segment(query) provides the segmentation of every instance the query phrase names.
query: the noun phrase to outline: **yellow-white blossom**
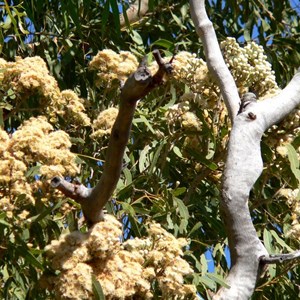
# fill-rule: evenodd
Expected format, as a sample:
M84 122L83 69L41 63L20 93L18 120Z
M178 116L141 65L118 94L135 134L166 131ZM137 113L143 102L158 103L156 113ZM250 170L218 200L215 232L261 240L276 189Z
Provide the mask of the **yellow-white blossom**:
M165 299L183 299L187 296L191 299L197 299L195 286L184 284L184 276L193 272L190 266L182 257L183 253L182 248L188 244L187 240L183 238L177 239L158 224L152 223L148 225L148 236L144 238L136 238L122 243L120 239L122 225L112 215L105 215L105 221L95 224L87 233L75 232L63 236L57 241L53 241L46 248L46 252L52 263L52 267L62 272L55 283L55 293L61 300L70 297L86 299L87 296L92 297L91 290L91 276L94 275L101 285L107 299L125 299L130 298L153 299L153 283L157 281ZM77 286L75 283L79 275L76 271L80 268L84 269Z
M107 88L113 86L113 81L117 79L119 85L119 81L125 81L130 74L136 71L138 64L136 57L131 53L127 51L120 51L119 54L109 49L104 49L95 56L90 63L89 68L97 71L97 78L96 85L100 86L101 85L105 84Z
M97 119L93 120L92 127L94 131L91 135L92 138L98 138L111 133L112 128L118 113L118 109L114 107L112 107L103 111L98 115Z
M36 95L39 101L38 105L41 113L44 113L52 123L56 122L58 116L62 116L67 120L72 121L72 124L79 126L85 126L90 124L90 121L85 112L85 108L83 105L83 100L78 97L73 91L68 90L61 92L54 77L50 75L49 71L45 62L40 56L23 58L17 57L15 62L6 62L2 59L0 63L1 74L0 81L3 90L7 91L11 90L14 95L14 98L9 99L12 106L16 107L27 101L32 96Z

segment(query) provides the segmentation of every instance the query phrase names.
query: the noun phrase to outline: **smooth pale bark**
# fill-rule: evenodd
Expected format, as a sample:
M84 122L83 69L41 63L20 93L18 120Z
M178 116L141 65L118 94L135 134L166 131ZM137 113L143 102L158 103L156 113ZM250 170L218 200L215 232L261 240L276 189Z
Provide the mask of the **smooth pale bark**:
M211 74L215 79L220 88L224 101L228 109L229 115L232 122L237 114L239 107L240 100L236 85L234 80L224 61L217 39L212 23L209 19L206 12L205 7L205 0L201 0L199 1L190 1L190 8L191 14L195 27L197 33L201 40L203 44L204 49L208 68Z
M243 112L237 115L239 99L237 89L234 83L233 78L224 62L212 24L205 13L205 0L190 0L191 13L197 32L203 43L209 70L216 79L219 86L233 124L229 140L227 157L223 177L221 207L222 216L228 237L232 267L226 279L229 288L222 287L212 299L244 300L250 298L254 291L257 279L264 265L268 263L280 262L284 259L292 259L300 257L298 252L287 257L270 256L261 242L258 238L252 222L248 205L249 193L262 171L263 167L260 145L262 135L268 128L282 119L295 109L300 103L300 72L296 74L286 88L277 96L266 100L248 105Z
M262 263L267 264L282 263L286 261L288 261L298 259L300 258L300 250L299 250L292 253L284 254L279 254L271 255L268 257L263 257L261 260Z

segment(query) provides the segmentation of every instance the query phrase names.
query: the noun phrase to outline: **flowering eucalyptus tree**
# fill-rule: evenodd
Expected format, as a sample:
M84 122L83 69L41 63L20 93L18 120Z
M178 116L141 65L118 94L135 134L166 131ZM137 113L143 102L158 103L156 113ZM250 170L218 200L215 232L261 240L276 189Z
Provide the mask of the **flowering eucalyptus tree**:
M300 214L299 127L300 75L296 70L300 63L300 48L295 41L299 34L299 13L288 0L278 3L272 0L256 1L177 1L174 5L167 1L145 0L122 3L115 1L54 1L3 1L0 70L0 209L0 271L1 297L12 299L201 299L291 299L299 297L299 218Z

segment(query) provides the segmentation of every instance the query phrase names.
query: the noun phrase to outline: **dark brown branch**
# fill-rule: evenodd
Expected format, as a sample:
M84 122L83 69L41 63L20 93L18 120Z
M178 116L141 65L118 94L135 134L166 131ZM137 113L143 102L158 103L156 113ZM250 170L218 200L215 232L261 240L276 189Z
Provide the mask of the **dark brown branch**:
M88 189L81 185L70 183L58 177L52 178L51 185L61 191L67 196L80 203L85 217L89 225L102 221L103 215L102 210L105 205L111 198L121 174L124 153L126 148L137 101L145 96L152 90L163 82L163 78L165 74L169 74L172 70L171 63L164 63L158 50L154 50L153 54L160 68L153 77L146 65L147 60L144 58L138 67L137 71L132 74L126 81L121 91L119 110L117 117L113 126L107 151L103 172L99 181L94 189Z

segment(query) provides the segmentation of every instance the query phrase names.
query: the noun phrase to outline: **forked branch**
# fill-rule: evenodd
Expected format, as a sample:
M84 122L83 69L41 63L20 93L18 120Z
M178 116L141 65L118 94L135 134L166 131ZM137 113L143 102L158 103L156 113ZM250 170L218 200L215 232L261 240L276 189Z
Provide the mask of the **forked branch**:
M152 90L163 82L164 75L170 73L172 70L170 63L165 63L161 57L159 50L154 50L153 54L158 64L159 68L153 77L147 67L146 58L141 62L137 70L127 80L121 90L119 110L118 114L112 129L104 166L103 172L97 185L93 188L87 188L82 185L70 183L62 178L54 177L50 184L61 191L67 196L80 203L86 220L89 224L93 224L102 220L103 216L102 210L106 203L110 200L119 179L121 173L123 162L123 158L129 136L137 101L145 96Z
M230 288L222 287L212 299L244 300L249 299L253 293L258 278L262 269L263 262L278 262L293 258L290 256L270 256L257 236L251 217L248 205L249 194L254 184L259 177L263 169L260 145L261 138L265 130L283 118L300 104L300 73L298 72L287 86L278 96L259 102L251 101L239 109L239 96L233 78L226 66L220 50L214 29L206 14L204 0L191 0L191 13L198 34L203 42L208 68L218 83L233 124L230 136L226 161L223 177L221 207L222 215L228 237L232 266L226 280Z

